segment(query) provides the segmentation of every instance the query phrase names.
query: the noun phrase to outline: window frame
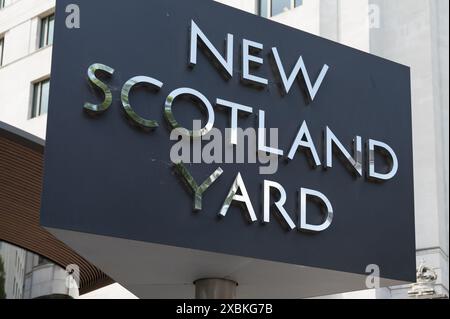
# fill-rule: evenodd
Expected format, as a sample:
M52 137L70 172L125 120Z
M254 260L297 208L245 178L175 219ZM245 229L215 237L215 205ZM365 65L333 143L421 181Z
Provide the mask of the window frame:
M4 66L3 65L4 56L5 46L5 39L4 35L0 35L0 67Z
M51 84L49 75L31 83L31 105L29 115L29 120L35 119L40 117L48 113L48 104L47 107L47 112L43 113L42 110L42 94L44 85L48 83L48 97L49 99L50 86Z
M38 44L38 48L40 49L44 48L53 44L54 30L55 16L55 12L48 14L39 18L39 25ZM50 42L50 24L53 23L53 33Z
M36 268L37 267L51 264L51 261L50 261L44 257L40 255L38 255L38 260Z
M267 2L267 7L266 9L268 16L266 17L262 15L261 14L262 10L261 9L261 1L263 0L256 0L257 14L262 17L269 18L270 18L278 15L282 13L273 14L273 5L272 7L273 0L266 0ZM303 5L303 0L301 0L301 4L297 4L295 3L299 0L290 0L290 5L289 10L292 10L302 5Z

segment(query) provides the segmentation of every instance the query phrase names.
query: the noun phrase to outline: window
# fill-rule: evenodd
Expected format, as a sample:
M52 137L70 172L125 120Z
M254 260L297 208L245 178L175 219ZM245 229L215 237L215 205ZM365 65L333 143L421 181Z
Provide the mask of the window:
M303 4L303 0L257 0L258 6L258 14L263 17L271 17L282 13L286 11L290 10Z
M0 37L0 68L3 64L4 48L4 38Z
M271 16L274 16L290 10L291 6L291 0L272 0L271 11Z
M258 15L262 16L263 17L269 17L269 13L268 15L269 9L269 1L271 0L258 0Z
M0 0L0 9L3 9L5 6L5 1L7 0Z
M52 263L50 261L41 256L39 256L38 259L38 265L36 266L39 266L48 264Z
M53 14L41 19L40 28L40 37L39 48L42 48L46 46L54 44L53 43L54 25L54 21L55 15Z
M33 97L31 114L31 118L35 118L45 114L48 112L49 96L50 80L46 78L46 80L33 84Z

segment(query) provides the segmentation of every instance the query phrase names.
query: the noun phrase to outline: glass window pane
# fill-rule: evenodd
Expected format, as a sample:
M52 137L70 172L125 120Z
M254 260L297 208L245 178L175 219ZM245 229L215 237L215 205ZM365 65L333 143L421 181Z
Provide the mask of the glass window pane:
M52 15L49 17L48 28L48 34L47 45L49 45L53 44L54 28L54 15Z
M4 43L4 39L2 39L4 38L0 39L0 66L4 65L3 64L3 59Z
M274 16L276 15L284 12L290 10L291 6L291 0L272 0L272 16Z
M40 48L44 47L46 45L47 37L47 32L48 22L47 18L45 18L41 20L40 40Z
M37 117L39 111L40 97L40 85L41 84L38 83L34 84L33 93L33 98L32 107L31 118L33 118Z
M295 0L295 7L297 7L303 5L303 0Z
M50 264L51 262L45 258L41 256L39 256L38 259L38 266L43 265Z
M258 10L259 10L258 14L263 17L268 17L268 1L270 0L259 0L259 6Z
M49 92L50 82L49 80L45 80L47 81L42 82L41 94L40 111L39 115L42 115L47 114L48 110L49 98Z

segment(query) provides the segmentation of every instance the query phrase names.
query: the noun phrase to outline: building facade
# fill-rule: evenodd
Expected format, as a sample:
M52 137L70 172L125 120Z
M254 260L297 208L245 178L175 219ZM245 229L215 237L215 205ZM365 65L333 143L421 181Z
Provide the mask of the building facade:
M26 257L25 273L23 289L23 299L50 298L54 298L65 299L76 298L79 296L78 289L75 285L68 284L67 280L69 280L66 270L56 265L42 257L33 253L27 252Z
M448 1L443 0L219 0L225 4L278 22L411 67L412 79L413 136L414 140L416 229L417 263L435 274L437 279L432 283L435 296L448 296L448 150L449 119L448 46ZM55 0L0 0L0 121L45 139L51 59ZM413 289L409 286L375 289L329 297L337 298L403 298L421 296L416 293L407 294ZM6 278L7 296L32 297L25 275L25 268L21 269L22 279ZM14 249L3 249L3 259L7 268L15 255ZM25 267L25 253L21 252L21 265ZM15 279L20 287L15 290Z
M5 299L27 299L50 298L77 298L79 295L77 286L68 284L67 280L73 279L67 276L66 270L38 255L4 242L0 242L0 262L3 266L3 272L4 282L2 288L0 284L0 296L4 295Z
M0 291L0 295L4 294L7 299L22 299L24 295L23 291L24 285L25 272L26 252L22 249L16 247L6 243L0 242L0 262L2 265L4 276L3 291L4 292Z

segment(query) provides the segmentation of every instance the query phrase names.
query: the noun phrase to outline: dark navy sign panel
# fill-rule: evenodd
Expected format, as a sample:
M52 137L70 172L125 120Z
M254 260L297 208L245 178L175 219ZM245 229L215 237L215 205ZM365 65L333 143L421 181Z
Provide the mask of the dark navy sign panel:
M124 2L105 0L88 1L58 0L54 46L41 218L42 226L266 260L364 274L367 265L378 264L383 278L411 281L415 280L415 245L410 78L409 68L211 1L152 1L132 0ZM256 164L195 164L186 166L199 184L220 166L225 172L204 195L202 212L193 212L193 197L176 172L170 160L170 150L174 143L169 140L169 128L164 118L164 101L171 90L187 87L200 91L213 103L218 97L266 111L266 127L280 128L280 148L289 150L301 124L306 120L319 153L323 155L323 132L328 125L349 150L356 135L385 142L394 149L399 161L399 170L394 179L381 183L368 182L366 178L356 178L336 156L332 169L312 169L304 154L300 153L290 163L281 158L276 175L262 176ZM286 208L294 221L298 221L298 193L301 187L318 190L327 196L334 208L334 221L326 231L314 234L295 231L287 232L273 216L269 224L262 224L262 185L264 178L283 184L287 194ZM291 71L299 56L303 57L313 82L325 63L330 69L314 101L308 104L300 85L296 82L288 95L282 95L272 69L270 53L272 47L277 47L287 72ZM229 81L225 80L201 49L194 69L188 66L190 20L197 24L222 54L227 33L234 34L234 75ZM160 125L155 131L145 132L130 125L122 108L119 92L126 81L136 75L150 76L165 84L159 92L133 88L131 103L140 116L158 121ZM263 90L241 84L240 54L242 38L264 43L264 65L252 73L269 79L269 86ZM115 69L114 75L103 79L112 90L113 103L107 112L93 119L82 109L85 102L100 103L104 98L87 83L87 68L94 63L102 63ZM258 223L248 224L241 207L232 206L224 219L217 216L238 171L242 175L258 218ZM193 119L204 116L188 101L176 101L173 113L182 126L191 128ZM67 29L65 7L70 3L79 4L81 12L81 29ZM230 112L215 108L216 127L222 130L229 126ZM258 127L256 114L238 119L241 128ZM313 218L314 206L308 204Z

